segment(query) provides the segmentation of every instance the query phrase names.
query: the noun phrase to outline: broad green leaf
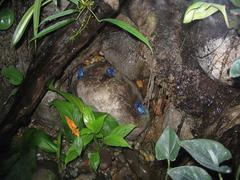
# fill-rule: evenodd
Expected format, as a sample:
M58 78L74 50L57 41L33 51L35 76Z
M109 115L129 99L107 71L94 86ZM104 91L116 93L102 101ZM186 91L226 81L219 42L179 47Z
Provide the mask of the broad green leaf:
M1 8L0 11L0 30L6 30L10 28L12 26L15 19L14 13L11 9L7 8Z
M61 119L61 124L63 128L64 132L64 135L71 141L76 137L72 134L71 130L68 125L66 121L66 117L71 118L69 119L73 120L77 127L80 129L83 127L82 116L79 111L77 107L71 103L64 100L55 99L51 104L56 108L60 115Z
M83 146L82 138L80 137L76 137L76 138L68 150L66 154L65 161L65 165L66 165L70 162L77 158L77 157L81 155L82 150Z
M19 41L22 37L31 19L33 15L34 7L34 5L32 5L26 12L21 19L19 23L14 32L12 40L12 45L15 46ZM46 0L46 2L45 0L43 4L42 2L42 6L46 5L47 4L53 0Z
M186 11L184 16L183 23L189 23L195 20L199 20L204 19L210 16L219 11L221 12L224 18L225 22L228 28L229 26L228 17L226 12L226 8L225 5L218 4L214 3L210 3L199 1L197 1L189 6Z
M75 105L79 110L81 112L83 112L85 105L84 103L80 98L73 95L72 94L57 90L51 83L49 86L49 90L50 90L57 93L62 96L71 103Z
M35 129L33 134L32 139L33 144L42 150L50 153L56 153L57 151L57 145L54 143L53 142L46 133L40 130L36 129Z
M84 108L82 114L83 112L83 119L86 126L90 129L96 134L100 131L103 125L105 119L107 115L105 114L103 114L99 116L96 118L93 111L91 107L86 105Z
M110 19L101 19L100 22L107 22L115 25L126 31L131 34L138 39L144 43L151 51L152 53L153 51L153 50L147 37L146 37L134 27L127 23L123 21L116 19L112 19L108 18Z
M123 124L121 125L120 125L111 131L110 135L114 135L119 136L124 138L126 136L133 130L136 126L132 124Z
M195 166L179 166L181 167L172 168L167 172L170 177L174 180L210 180L212 179L206 171L199 167Z
M8 66L10 67L4 67L1 72L1 75L8 80L10 84L17 86L21 84L23 80L24 76L23 73L22 73L17 69L13 66Z
M189 140L181 141L180 144L197 162L206 167L212 170L223 173L229 173L231 172L231 168L227 166L220 166L221 163L225 161L230 159L232 157L230 151L223 146L223 145L216 141L205 139L196 139L192 140Z
M74 21L76 20L73 18L69 18L71 19L66 19L58 22L46 28L41 31L35 36L34 37L32 40L33 40L43 37L48 34L53 32L54 31L55 31L62 28L63 27L69 24Z
M35 37L38 33L39 24L40 20L40 15L42 0L35 0L34 2L33 17L33 31Z
M91 168L96 172L100 164L100 156L98 152L96 152L88 154L88 156L90 163Z
M119 124L115 118L108 114L107 113L107 117L106 117L102 128L101 131L100 131L103 136L106 136L110 134L110 132L118 126L119 126ZM99 113L101 112L96 112L98 113ZM95 112L95 117L96 115L96 114ZM106 114L105 112L104 114Z
M68 10L62 11L50 16L49 16L43 20L40 24L40 25L56 19L62 17L73 14L78 12L78 10L74 9L70 9Z
M177 135L174 130L168 127L164 130L164 131L160 138L158 140L156 144L155 149L156 158L159 160L164 160L166 159L171 161L175 161L177 156L178 156L179 151L180 147L179 143L179 139Z
M231 1L235 6L240 7L240 0L231 0Z
M240 77L240 59L236 59L238 60L235 60L230 69L230 77L232 78L236 78Z
M123 138L120 136L113 135L109 135L103 138L103 143L110 146L121 147L127 147L131 148L127 141Z
M84 146L85 147L93 140L94 134L93 136L93 131L87 128L82 128L84 129L81 129L80 135L82 138Z

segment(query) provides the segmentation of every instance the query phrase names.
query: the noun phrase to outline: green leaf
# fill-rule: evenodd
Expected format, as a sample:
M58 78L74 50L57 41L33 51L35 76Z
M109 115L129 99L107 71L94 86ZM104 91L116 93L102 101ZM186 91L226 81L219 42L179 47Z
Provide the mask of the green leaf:
M33 144L42 150L47 152L50 153L56 153L58 148L57 149L57 145L53 143L53 142L46 133L40 130L36 129L35 129L33 134L32 136L32 140Z
M72 94L57 90L58 89L54 88L52 84L49 85L49 90L50 90L57 93L63 97L71 103L75 105L79 110L81 112L83 112L85 105L84 103L80 98L73 95Z
M156 144L155 149L156 158L159 160L164 160L166 159L171 161L175 161L177 156L178 156L179 151L180 147L179 143L179 139L177 135L174 130L168 127L164 130L164 131L160 138L158 140Z
M103 126L100 132L101 132L102 135L105 136L109 135L113 129L115 129L118 125L119 127L119 124L115 118L108 114L107 115L104 122ZM99 112L97 112L97 113L101 113ZM96 115L96 114L95 112L95 117ZM105 112L104 114L106 114Z
M41 25L48 22L56 19L62 17L73 14L78 12L78 10L74 9L70 9L68 10L62 11L50 16L49 16L43 20L40 24Z
M153 50L147 37L146 37L134 27L123 21L116 19L112 19L108 18L110 19L101 19L100 22L107 22L115 25L126 31L131 34L138 39L144 43L151 51L152 53L153 51Z
M98 152L96 152L88 154L88 156L90 163L91 168L96 172L100 164L100 156Z
M50 103L56 108L60 115L61 119L61 124L63 128L64 132L64 134L68 139L69 140L71 141L76 138L75 137L72 133L72 132L67 123L65 116L66 116L72 120L74 120L73 121L79 129L83 128L82 114L80 113L78 108L74 105L71 103L64 100L55 99L55 100Z
M82 138L80 137L76 137L76 138L68 150L66 154L65 161L65 165L66 165L70 162L77 158L77 157L81 155L82 150L83 146Z
M231 1L235 6L240 7L240 0L231 0Z
M127 141L120 136L113 135L109 135L103 138L103 143L110 146L123 147L127 147L131 148Z
M230 69L230 77L232 78L236 78L240 77L240 59L236 59L238 60L235 60Z
M199 20L204 19L210 16L219 11L221 12L224 18L225 22L228 28L229 26L228 17L226 12L226 8L225 5L218 4L214 3L210 3L199 1L197 1L190 5L187 9L184 16L183 23L187 24L195 20Z
M20 21L14 32L12 40L12 45L15 46L19 41L22 37L31 19L33 15L34 9L34 5L32 5L23 16ZM47 0L41 5L43 6L47 4L53 0Z
M69 18L71 19L66 19L58 22L53 25L50 26L46 28L41 31L35 36L33 37L35 38L31 39L31 41L45 36L46 35L52 32L62 28L63 27L69 24L74 21L76 20L73 18Z
M194 140L189 140L181 141L180 144L197 162L206 167L212 170L223 173L229 173L231 172L231 168L227 166L218 166L224 161L228 160L232 157L230 151L223 146L223 145L216 141L205 139L196 139Z
M93 136L93 131L87 128L82 128L84 129L81 129L80 135L82 138L84 146L85 147L93 140L94 134Z
M34 2L33 17L33 29L34 35L35 37L38 33L39 24L40 20L40 15L42 0L35 0Z
M23 80L24 76L23 73L22 73L17 69L13 66L8 66L10 67L4 67L1 72L1 75L8 80L10 84L17 86L21 84Z
M85 106L82 112L83 114L83 119L86 126L90 129L96 134L100 131L103 125L105 119L107 115L105 114L103 114L99 116L96 119L94 113L95 112L93 112L91 107L89 106Z
M127 136L136 126L132 124L122 124L124 125L120 125L111 131L110 135L114 135L118 136L123 137Z
M181 167L172 168L167 172L170 177L174 180L210 180L212 179L206 171L201 168L200 168L196 166L179 166Z

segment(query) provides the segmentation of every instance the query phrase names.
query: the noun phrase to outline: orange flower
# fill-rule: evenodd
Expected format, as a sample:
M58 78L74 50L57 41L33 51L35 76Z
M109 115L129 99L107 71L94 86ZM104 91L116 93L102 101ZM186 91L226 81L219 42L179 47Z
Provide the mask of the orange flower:
M80 136L80 132L78 128L73 121L74 120L72 120L66 116L64 116L70 129L71 129L72 133L73 134L78 137Z

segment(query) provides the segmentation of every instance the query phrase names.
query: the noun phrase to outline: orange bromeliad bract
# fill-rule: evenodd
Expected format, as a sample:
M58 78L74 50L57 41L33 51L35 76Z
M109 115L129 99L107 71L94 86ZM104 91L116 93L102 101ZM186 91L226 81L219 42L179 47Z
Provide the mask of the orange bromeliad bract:
M73 134L78 137L80 136L80 132L78 128L74 122L74 121L69 118L66 116L64 116L70 129L71 129L72 133Z

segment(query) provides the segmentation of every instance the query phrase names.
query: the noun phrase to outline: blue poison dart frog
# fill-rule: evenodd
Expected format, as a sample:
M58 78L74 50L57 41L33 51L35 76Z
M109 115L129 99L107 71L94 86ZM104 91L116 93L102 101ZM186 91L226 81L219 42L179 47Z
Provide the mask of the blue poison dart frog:
M145 108L143 104L139 101L137 101L134 105L134 106L136 110L139 114L145 114L146 112L145 113Z
M113 78L116 74L116 69L113 67L108 67L106 70L106 75L111 78L112 76Z
M78 80L82 80L84 77L84 69L81 65L80 67L79 65L77 73L77 78Z

